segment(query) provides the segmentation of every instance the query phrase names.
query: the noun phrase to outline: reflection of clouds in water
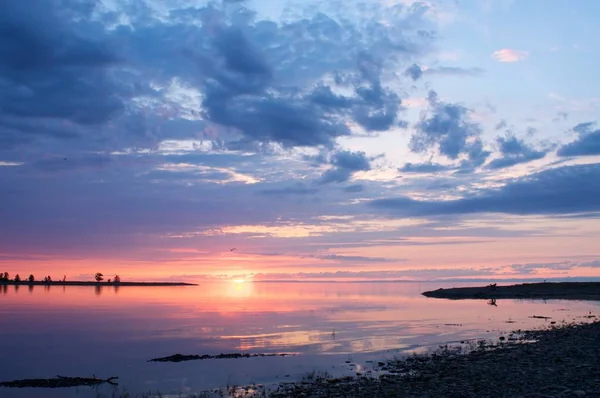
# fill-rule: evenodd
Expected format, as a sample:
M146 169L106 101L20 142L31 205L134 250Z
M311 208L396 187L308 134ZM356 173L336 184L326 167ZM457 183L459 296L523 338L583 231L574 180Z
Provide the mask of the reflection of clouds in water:
M0 343L0 351L19 347L19 355L52 358L58 362L72 363L72 350L87 349L92 345L113 347L110 351L98 349L86 355L90 371L97 372L106 364L121 360L134 364L158 356L177 353L208 354L245 351L256 352L300 352L302 357L334 357L340 355L396 352L417 347L479 337L497 337L500 332L542 326L550 321L528 318L533 315L549 316L556 322L579 320L590 311L598 316L598 302L567 301L497 300L498 307L487 305L487 300L466 300L456 301L425 298L419 294L416 285L392 283L365 284L247 283L216 283L197 287L173 288L153 288L121 287L118 294L109 294L113 289L105 286L102 295L96 296L96 287L70 287L66 290L53 288L34 289L28 294L3 287L3 333L11 337ZM30 342L44 340L52 336L54 348L44 346L34 349ZM54 366L40 361L40 371ZM239 360L239 367L248 366Z
M96 296L96 287L36 288L27 294L3 287L2 327L7 339L0 341L0 352L10 354L17 346L21 357L35 359L39 373L57 369L110 373L114 366L128 366L123 374L135 374L136 380L145 380L150 370L157 372L161 385L165 386L167 374L180 378L178 372L195 371L184 384L212 385L221 376L243 381L252 371L268 373L267 364L280 372L294 373L293 364L303 363L305 371L323 368L348 355L359 357L391 355L420 347L482 337L497 337L501 332L547 325L550 321L579 320L590 311L598 316L598 302L567 301L497 300L498 307L488 305L486 300L455 301L424 298L415 284L383 283L374 284L238 283L209 283L198 287L159 288L121 287L118 294L111 294L112 288L104 286L104 294ZM145 361L152 357L175 354L215 354L241 351L258 352L297 352L303 354L275 362L262 357L257 361L193 361L176 368L162 365L145 368ZM0 371L16 378L30 376L24 369L0 364ZM90 350L77 366L73 365L73 351ZM31 342L44 342L52 335L53 345L33 346ZM531 319L532 315L551 316L551 320ZM198 377L199 369L209 372L206 377ZM441 286L433 285L420 290L431 290Z

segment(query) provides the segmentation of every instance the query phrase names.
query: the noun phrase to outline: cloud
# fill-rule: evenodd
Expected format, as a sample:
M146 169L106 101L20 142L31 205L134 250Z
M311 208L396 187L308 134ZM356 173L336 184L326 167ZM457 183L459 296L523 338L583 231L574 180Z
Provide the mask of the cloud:
M409 76L414 81L416 81L420 79L423 74L423 70L417 65L413 64L405 70L405 75Z
M540 273L537 271L549 269L556 271L560 271L571 270L577 267L579 265L570 261L560 261L562 262L542 263L536 263L514 264L509 265L508 267L512 273L521 274L535 274Z
M165 163L157 166L155 170L160 172L177 173L184 173L191 174L199 181L208 182L212 182L220 184L231 183L236 183L253 184L258 183L260 179L240 173L233 169L222 167L216 167L186 163Z
M363 192L365 189L364 185L360 184L354 184L343 188L343 191L349 193L356 193Z
M285 17L269 20L249 8L251 2L216 2L188 7L186 2L166 2L157 8L154 1L96 3L76 0L38 0L34 4L9 2L0 15L0 138L0 220L0 251L102 258L134 258L150 247L169 247L173 235L187 243L197 239L213 249L220 237L201 235L203 231L238 225L257 225L289 220L308 220L323 214L354 214L355 206L342 207L352 196L371 197L378 184L342 184L332 187L317 182L349 182L356 172L371 170L372 159L362 152L343 151L340 139L399 127L405 93L395 83L393 75L430 53L435 37L425 6L370 4L366 13L361 5L351 4L341 9L326 4L306 9L298 2ZM324 162L315 159L316 167L308 169L302 155L318 152L326 155Z
M495 159L488 163L486 167L490 169L500 169L513 166L519 164L541 159L545 157L548 151L535 150L523 141L512 135L504 137L498 137L497 142L500 148L501 157Z
M346 151L339 151L332 156L330 162L333 167L328 170L321 176L320 183L325 184L334 182L337 183L345 182L349 180L355 172L362 171L367 171L371 170L371 164L365 153L361 151L356 152Z
M490 151L485 149L482 141L479 137L470 143L467 150L467 158L461 162L461 168L458 173L465 173L470 172L474 169L482 165L487 159L491 153Z
M416 200L406 197L389 198L372 200L368 205L373 208L398 217L413 216L427 216L449 214L491 213L552 215L585 213L596 212L600 210L600 203L596 199L600 193L600 164L565 166L547 170L507 182L504 186L494 189L484 189L459 199L445 200Z
M315 255L310 255L302 256L302 258L313 258L321 260L335 261L347 263L347 262L354 263L389 263L391 262L398 263L406 260L399 259L395 259L379 257L359 256L349 255L327 254L317 254Z
M579 136L576 140L560 147L557 152L557 155L562 157L573 156L587 156L600 155L600 129L593 130L595 126L595 122L587 122L576 125L573 129Z
M275 143L285 148L322 146L332 148L339 137L352 135L347 122L356 123L368 132L384 131L398 124L401 98L382 81L385 74L428 52L434 36L429 32L425 6L373 5L368 14L349 19L338 13L304 12L283 22L263 20L243 2L177 9L174 3L159 12L150 2L137 6L125 2L112 10L73 0L63 0L59 6L48 0L41 0L34 6L12 2L0 16L1 35L0 44L5 56L0 61L0 142L3 148L16 147L39 140L41 136L82 140L78 145L107 149L122 149L124 145L151 148L164 139L194 138L210 129L224 142L224 147L251 148L257 144ZM384 14L390 24L368 23Z
M600 269L600 260L594 260L596 261L585 262L578 264L578 266L583 267L599 267Z
M452 170L457 168L453 166L444 165L436 163L406 163L404 166L398 169L400 172L411 173L432 173Z
M422 74L429 75L458 76L473 76L473 77L482 75L485 71L484 69L475 67L467 68L459 67L443 66L438 67L428 68L422 72L424 73Z
M489 225L467 226L458 222L469 211L498 211L492 199L522 180L499 181L501 173L484 168L493 145L482 131L489 121L478 117L473 105L459 102L464 92L442 100L433 89L426 100L410 79L446 84L435 76L476 76L485 72L479 68L441 66L436 63L437 35L432 29L430 5L390 2L321 3L308 7L296 0L279 17L261 7L263 2L226 1L208 2L138 0L99 3L79 0L40 0L34 4L9 2L0 16L0 192L0 252L16 257L43 256L55 261L95 263L101 260L122 264L177 263L185 271L214 267L263 267L259 260L250 265L249 252L285 251L277 266L289 265L303 254L315 255L309 267L372 264L393 265L391 250L378 253L384 260L371 258L379 246L418 252L424 246L474 244L473 236L493 238L539 234L535 226L509 232L493 215L480 218ZM372 200L412 197L402 210L364 206ZM215 259L234 238L241 261L229 264ZM582 204L582 194L546 213ZM555 177L544 189L553 192L568 183ZM410 139L413 153L400 162L401 180L395 171ZM501 206L509 206L515 195L504 195ZM552 193L533 200L557 202ZM203 253L177 251L201 246ZM372 156L386 150L386 159ZM484 188L503 183L505 188ZM559 217L576 217L564 211ZM399 212L408 216L393 220ZM591 190L594 183L581 185ZM516 157L529 155L523 150Z
M79 27L75 20L88 18L94 10L93 3L81 3L69 0L62 1L63 8L56 7L52 1L40 0L34 5L18 2L9 2L3 6L3 11L0 16L0 45L3 55L0 60L0 141L11 146L29 142L36 137L45 136L60 138L74 136L76 130L71 125L85 127L102 125L124 111L123 99L130 94L130 90L114 82L108 75L112 68L121 62L118 55L110 49L104 38L96 36L91 28Z
M520 61L528 57L529 53L528 51L524 51L512 49L505 48L493 52L491 56L498 61L501 62L511 63Z
M567 112L562 111L557 113L556 117L551 120L554 122L558 122L567 120L569 115L568 112Z
M289 186L281 188L265 189L261 190L260 193L267 195L279 196L302 195L315 195L320 191L316 188L311 188L298 184L295 186Z
M358 35L357 26L344 25L324 14L318 14L314 17L282 25L261 23L238 28L220 27L216 41L217 53L224 57L223 62L213 55L196 51L195 58L200 58L205 65L202 83L205 94L202 102L205 117L212 122L233 129L253 141L281 143L284 147L315 146L332 147L336 138L351 135L345 120L351 119L368 131L385 131L396 123L401 99L381 83L381 75L391 58L402 59L421 51L427 44L425 39L412 39L405 35L393 36L393 31L378 27L376 42L362 41L360 51L356 51L356 43L352 38ZM303 94L296 75L297 70L303 70L304 79L317 86L313 91ZM297 46L295 35L300 32L314 43L309 47ZM336 81L327 83L323 80L329 74L336 74ZM334 93L334 88L352 92L344 96ZM408 21L418 17L416 11L406 16Z
M420 120L415 126L416 131L411 138L409 146L412 151L417 153L421 153L433 148L437 148L440 154L445 156L452 160L457 159L460 155L469 151L475 146L479 145L476 139L481 133L482 129L480 125L471 121L469 117L470 111L462 105L458 104L446 103L439 100L436 91L430 91L428 98L429 104L429 113Z
M427 280L433 278L440 278L438 279L457 277L490 276L495 274L497 270L490 267L476 269L452 268L414 268L398 270L381 270L357 271L308 272L287 273L261 273L254 276L255 281L296 280L392 280L396 279L419 280Z
M271 77L271 69L258 49L254 47L244 35L241 30L231 27L226 27L219 35L215 37L214 44L217 52L223 56L226 68L245 76L260 76Z
M475 67L469 68L446 66L433 67L429 68L429 67L422 68L416 64L413 64L405 70L404 75L408 76L414 81L419 80L422 76L427 75L456 76L478 76L482 75L485 71L483 69Z
M594 122L582 122L584 123L580 123L573 127L573 131L581 135L584 135L589 133L592 132L593 128L594 128L596 123Z
M23 165L23 163L21 162L0 161L0 167L14 167Z
M112 157L108 155L97 154L93 154L80 155L75 157L53 158L42 159L33 163L34 167L44 171L50 171L54 172L61 171L71 171L77 169L82 169L87 168L96 169L108 166L112 161Z

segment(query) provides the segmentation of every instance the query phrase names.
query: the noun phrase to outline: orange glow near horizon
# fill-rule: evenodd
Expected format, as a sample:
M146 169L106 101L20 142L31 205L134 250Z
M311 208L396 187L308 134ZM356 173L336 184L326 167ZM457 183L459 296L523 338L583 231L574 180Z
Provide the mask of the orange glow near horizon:
M280 237L236 239L237 250L230 252L228 248L203 247L187 240L167 239L161 242L172 247L133 248L131 253L105 253L106 257L78 255L67 255L0 253L0 271L23 277L33 273L38 280L49 274L56 281L66 276L68 280L92 280L94 272L102 272L107 280L117 274L124 280L149 281L199 281L207 278L244 280L261 279L286 279L310 275L314 279L319 279L319 273L334 273L338 271L365 272L400 271L398 279L444 279L452 276L452 270L472 270L456 273L456 277L492 278L496 279L511 278L593 277L598 275L597 266L553 267L540 266L532 272L517 272L510 266L514 264L556 264L566 261L582 263L600 260L597 242L600 237L595 223L588 220L555 220L538 217L493 216L490 221L466 221L454 227L434 228L429 231L449 232L463 228L484 228L495 220L507 236L487 237L476 232L459 236L399 236L393 233L394 228L418 225L423 220L412 220L388 222L361 222L324 216L320 221L333 223L329 229L323 227L319 233L330 234L345 222L349 222L341 232L347 231L349 227L370 231L380 228L384 231L390 231L389 237L367 240L364 246L340 242L336 248L328 249L312 239L302 247L303 238L297 239L301 225L278 227L272 230L257 227L253 230L276 234ZM285 246L290 240L302 250L278 249L280 244ZM419 276L417 270L441 270L437 275L427 272ZM522 231L539 231L538 235L518 236ZM490 268L498 271L484 275L478 271ZM250 226L240 226L236 233L250 230ZM359 275L340 280L368 279Z
M483 259L466 263L457 259L441 264L434 261L429 262L399 262L395 264L368 264L361 266L346 267L342 264L338 266L303 267L301 259L293 265L270 265L259 255L255 261L244 260L243 265L237 263L235 259L225 266L215 267L199 267L193 262L158 263L136 263L134 267L127 263L117 263L110 261L51 261L33 266L28 262L0 262L0 271L9 273L12 279L18 273L22 279L32 274L39 280L49 274L55 281L62 280L65 275L67 281L81 280L93 281L94 272L102 272L106 280L118 274L123 281L167 281L198 282L204 280L231 280L237 284L249 283L253 280L283 279L344 280L389 279L386 272L398 272L398 276L391 278L410 280L437 279L442 280L453 277L451 270L472 270L471 274L462 272L454 277L485 279L533 278L598 277L598 266L578 266L568 270L564 270L540 267L533 272L517 272L511 269L510 264L547 263L558 263L562 261L551 257L529 258L520 259L511 256L504 259L493 260ZM351 276L332 278L332 275L340 271L356 272L356 277ZM599 256L580 256L581 262L596 261ZM498 269L495 274L481 274L477 271L488 268ZM382 277L372 276L361 276L361 271L371 274L382 273ZM431 275L427 270L439 270L439 275ZM216 263L221 263L222 259L216 259ZM443 270L449 270L450 274L445 274ZM424 276L419 276L420 269ZM326 264L327 260L320 263ZM323 273L323 277L318 276Z

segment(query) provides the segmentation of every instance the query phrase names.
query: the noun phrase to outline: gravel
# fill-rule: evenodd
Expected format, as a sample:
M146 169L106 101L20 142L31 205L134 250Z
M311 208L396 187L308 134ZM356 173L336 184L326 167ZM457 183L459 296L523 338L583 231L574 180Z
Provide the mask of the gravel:
M360 376L341 378L318 377L311 381L283 384L265 394L272 398L283 397L484 397L600 397L600 321L591 323L554 326L541 330L517 331L513 338L494 344L479 344L466 354L446 347L432 354L391 361L383 365L389 372L378 377Z

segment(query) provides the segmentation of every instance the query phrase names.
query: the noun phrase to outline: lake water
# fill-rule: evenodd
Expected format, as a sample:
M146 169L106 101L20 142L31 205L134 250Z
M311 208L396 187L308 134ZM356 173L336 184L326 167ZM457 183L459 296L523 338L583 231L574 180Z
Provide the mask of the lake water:
M160 391L164 393L192 393L225 386L295 380L312 371L326 371L333 374L350 374L368 369L372 360L390 358L414 350L476 338L496 338L509 331L542 326L550 322L579 320L590 312L599 315L599 302L565 301L498 300L495 307L482 300L455 301L426 298L419 293L441 287L480 285L474 283L214 283L191 287L88 287L0 286L0 381L28 378L45 378L57 376L120 376L119 390L134 394ZM87 397L110 396L116 388L104 385L97 388L84 387L65 389L16 389L0 388L0 397ZM148 363L148 359L176 354L213 354L234 352L265 353L298 353L290 357L267 357L243 359L219 359L173 363ZM552 317L552 320L534 319L532 315Z

